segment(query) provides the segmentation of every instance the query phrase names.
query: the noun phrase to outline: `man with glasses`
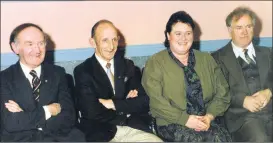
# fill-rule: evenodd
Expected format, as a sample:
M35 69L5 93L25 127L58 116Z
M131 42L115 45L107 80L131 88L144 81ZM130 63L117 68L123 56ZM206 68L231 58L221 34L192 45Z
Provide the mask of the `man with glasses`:
M65 75L65 70L60 67L43 63L46 52L46 39L43 30L37 25L30 23L25 23L16 27L12 32L10 36L10 44L11 48L19 57L19 61L15 64L6 69L0 73L1 79L0 93L1 99L1 141L8 142L14 142L18 141L29 142L37 142L44 141L48 142L57 141L67 142L72 141L85 141L83 132L73 127L75 122L75 111Z
M101 141L124 142L157 142L161 141L158 137L151 133L149 133L149 122L148 117L149 103L149 99L141 85L141 72L136 68L131 60L126 59L121 55L117 54L119 38L118 30L113 24L113 23L107 20L100 20L92 28L90 42L91 46L95 48L95 52L92 57L89 58L75 68L74 73L76 88L76 94L78 102L77 105L81 113L80 124L80 128L86 135L86 141Z
M233 141L256 142L268 142L272 141L272 85L273 81L272 62L272 54L271 48L262 47L252 44L254 28L256 21L256 16L249 8L243 7L238 7L227 16L226 20L226 24L232 40L224 47L212 54L215 59L220 66L230 86L230 91L232 99L230 107L225 115L225 122L233 137Z

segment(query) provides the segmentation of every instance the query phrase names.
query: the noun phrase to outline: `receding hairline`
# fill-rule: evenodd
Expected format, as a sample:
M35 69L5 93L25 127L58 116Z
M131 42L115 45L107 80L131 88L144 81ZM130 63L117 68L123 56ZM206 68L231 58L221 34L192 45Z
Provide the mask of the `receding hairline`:
M234 22L236 22L244 16L249 16L251 20L253 25L255 25L257 16L256 16L255 12L248 7L246 6L240 6L236 8L230 13L228 15L226 18L225 23L226 21L226 26L229 26L227 27L232 26L230 25Z
M44 40L46 40L46 36L45 33L38 28L34 26L30 26L28 27L27 27L22 30L18 33L14 39L17 40L20 35L25 31L31 28L33 28L40 32L41 34L44 38Z
M241 18L246 16L250 18L252 21L252 18L249 14L245 13L246 14L238 15L234 15L231 19L231 25L232 23L232 22L236 22L240 20Z
M97 34L98 34L98 30L102 29L106 28L104 29L109 28L113 28L116 32L118 37L118 30L113 23L107 22L101 22L103 23L99 23L99 24L96 28L94 32L95 34L93 38L95 39Z

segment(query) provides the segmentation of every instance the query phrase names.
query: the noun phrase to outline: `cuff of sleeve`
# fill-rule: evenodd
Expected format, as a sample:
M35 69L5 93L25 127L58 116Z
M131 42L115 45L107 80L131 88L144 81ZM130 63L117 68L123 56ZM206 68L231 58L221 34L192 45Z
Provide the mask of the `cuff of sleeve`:
M269 88L271 95L270 93L271 97L270 95L271 99L273 95L272 88Z
M216 116L210 113L207 113L206 116L208 116L211 120L211 121L215 119Z
M239 96L235 99L237 100L232 102L237 102L235 103L243 108L243 106L244 100L246 96Z
M189 116L189 114L188 114L184 111L183 110L179 118L178 119L177 123L185 126L186 122L187 123Z
M221 116L223 114L218 115L220 114L216 111L214 110L216 109L212 110L211 108L208 108L207 113L208 114L212 115L215 119L216 116Z
M119 112L120 106L119 107L120 104L118 100L114 100L113 98L112 102L113 101L114 106L117 112L118 110Z
M47 106L43 106L45 113L46 120L48 120L51 116L51 112L50 114L49 110Z

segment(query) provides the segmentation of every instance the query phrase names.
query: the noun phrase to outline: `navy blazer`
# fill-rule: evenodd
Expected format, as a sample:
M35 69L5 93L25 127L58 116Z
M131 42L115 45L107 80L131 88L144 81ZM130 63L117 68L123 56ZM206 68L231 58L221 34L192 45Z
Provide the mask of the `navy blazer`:
M115 96L109 79L106 73L94 55L90 58L89 58L74 69L74 73L76 92L75 96L77 97L78 102L77 107L80 111L82 116L80 120L80 128L86 135L87 141L110 141L115 135L117 130L115 125L124 125L128 126L145 131L149 131L148 123L149 115L148 117L149 105L149 98L146 94L141 84L141 73L131 60L126 59L120 56L114 56L114 62ZM98 100L99 98L106 99L112 99L115 105L116 110L106 109ZM128 92L134 89L138 89L138 95L136 98L126 99ZM131 114L131 116L127 118L126 114Z
M42 128L43 134L48 135L60 135L68 133L75 123L75 111L74 106L65 76L65 72L63 68L54 65L44 64L41 65L41 76L40 95L38 105L34 100L30 83L24 74L19 62L4 70L0 72L1 82L0 92L1 100L1 125L2 141L21 141L28 140L33 137L34 133L38 131L37 128ZM43 106L52 103L60 103L61 107L61 111L57 116L53 116L47 120L45 118L45 112ZM12 100L19 104L19 105L23 110L23 112L13 113L8 111L5 107L4 103L8 102L8 100Z

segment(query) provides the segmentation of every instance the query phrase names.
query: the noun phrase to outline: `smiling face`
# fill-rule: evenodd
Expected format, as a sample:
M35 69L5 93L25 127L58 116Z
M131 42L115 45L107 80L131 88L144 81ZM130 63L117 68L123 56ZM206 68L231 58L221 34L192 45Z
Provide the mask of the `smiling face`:
M21 31L16 38L15 42L12 43L12 47L15 53L19 55L20 62L32 69L36 68L37 67L44 61L46 50L46 43L45 38L43 32L38 29L34 27L28 27Z
M108 62L113 58L117 50L119 38L116 28L112 25L108 23L102 23L96 29L94 38L90 38L90 42L92 46L96 49L95 53L101 58Z
M240 17L236 22L233 17L233 19L231 25L228 29L233 42L234 42L234 44L240 47L245 48L250 44L253 38L254 25L253 25L251 17L248 15L242 15L244 16Z
M193 42L193 31L192 27L188 24L186 23L178 22L172 26L172 29L170 33L167 33L167 36L170 44L170 48L173 53L175 56L179 56L188 54Z

